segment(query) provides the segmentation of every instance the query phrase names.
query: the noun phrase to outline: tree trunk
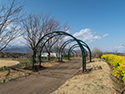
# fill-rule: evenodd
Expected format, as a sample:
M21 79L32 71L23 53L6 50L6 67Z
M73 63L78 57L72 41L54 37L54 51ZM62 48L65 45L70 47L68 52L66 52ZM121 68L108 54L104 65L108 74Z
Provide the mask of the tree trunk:
M50 60L50 52L48 52L48 60Z

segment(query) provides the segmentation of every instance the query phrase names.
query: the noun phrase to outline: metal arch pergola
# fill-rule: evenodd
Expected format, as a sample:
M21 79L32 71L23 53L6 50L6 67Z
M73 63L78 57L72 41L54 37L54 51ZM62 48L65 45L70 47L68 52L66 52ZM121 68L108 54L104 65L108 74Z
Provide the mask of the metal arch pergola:
M75 50L71 50L71 52L75 52L77 58L78 55L76 51Z
M72 41L75 41L72 39L65 41L61 46L59 50L58 60L60 61L60 57L62 56L62 53L61 52L63 47ZM61 60L62 60L63 59L61 59Z
M41 66L41 54L46 43L52 38L61 34L56 34L58 35L54 35L47 39L42 46L40 50L39 59L39 66Z
M48 38L46 42L49 41L49 39L50 39L56 36L58 36L58 35L66 35L72 37L74 39L74 41L76 41L80 48L82 53L82 64L84 66L85 60L84 60L84 54L86 53L84 52L83 48L84 49L82 45L78 39L71 35L71 34L68 33L63 31L55 31L45 34L43 37L39 39L39 40L34 48L34 50L33 50L33 63L32 63L32 69L34 69L34 64L36 62L36 49L38 47L39 44L45 37L49 35L56 34L56 35L54 35L49 38ZM83 73L85 69L84 69L84 67L83 67ZM39 59L41 59L39 55ZM41 46L44 47L44 46ZM45 43L44 44L45 45ZM42 48L43 49L43 48ZM42 52L42 51L41 52ZM41 62L40 62L41 63Z
M73 51L69 52L72 53L72 54L74 58L74 52Z
M60 50L59 53L61 53L61 62L62 60L62 53L67 44L68 44L74 41L73 39L72 41L68 41L70 42L64 44L62 48L60 46ZM83 45L82 44L82 46L83 46Z
M74 41L73 39L68 40L62 44L62 46L60 47L60 49L59 49L59 58L58 59L59 59L59 61L62 61L62 53L67 44L68 45L70 43ZM61 59L61 60L60 60Z
M82 64L82 66L85 70L86 68L86 58L88 55L87 56L87 52L84 48L85 53L84 51L85 55L84 53L84 64ZM68 59L71 59L69 58L70 56L70 52L75 48L79 47L80 46L75 44L69 49L68 54Z
M79 45L75 44L73 46L72 45L68 51L68 59L71 59L69 58L70 56L70 52L75 48L79 47ZM84 56L86 56L84 57L88 56L87 52L84 48L85 54ZM84 44L83 45L84 47Z
M71 39L69 40L68 40L62 44L62 45L59 50L59 61L63 61L62 60L62 53L66 45L76 40ZM86 43L81 40L77 40L84 44L81 45L85 47L88 49L89 53L90 63L91 61L91 51L89 47ZM61 60L60 59L61 56Z

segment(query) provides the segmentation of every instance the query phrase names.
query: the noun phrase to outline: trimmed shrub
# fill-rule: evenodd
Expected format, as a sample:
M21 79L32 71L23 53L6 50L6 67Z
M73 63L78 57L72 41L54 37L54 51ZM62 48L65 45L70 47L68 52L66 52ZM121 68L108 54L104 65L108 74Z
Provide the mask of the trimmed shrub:
M98 58L102 58L100 57L104 54L102 52L98 52L98 54L97 52Z

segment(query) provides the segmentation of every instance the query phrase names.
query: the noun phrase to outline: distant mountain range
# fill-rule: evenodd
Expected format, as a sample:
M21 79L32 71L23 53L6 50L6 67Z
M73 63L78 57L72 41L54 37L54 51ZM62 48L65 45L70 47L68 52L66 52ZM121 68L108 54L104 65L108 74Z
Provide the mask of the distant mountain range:
M6 47L3 51L3 52L14 53L27 53L27 50L30 49L26 46L15 46L13 47Z

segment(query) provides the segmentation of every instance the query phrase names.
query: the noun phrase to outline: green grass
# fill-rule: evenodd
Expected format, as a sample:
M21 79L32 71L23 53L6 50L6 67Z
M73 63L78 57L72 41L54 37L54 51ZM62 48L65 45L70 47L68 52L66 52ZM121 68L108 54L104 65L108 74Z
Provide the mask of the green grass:
M29 61L29 58L0 58L0 60L9 60L18 61L22 63L14 65L12 66L17 66L21 65L22 66L27 64L28 65L32 65L32 62ZM53 61L57 59L58 58L52 58L48 61L49 60L42 60L42 62L41 63ZM36 63L39 63L39 59L36 59ZM2 68L4 67L0 67L0 70L4 69ZM65 59L69 58L67 57L65 58L63 59Z
M69 86L67 83L66 86Z
M28 65L29 65L33 63L30 63L28 58L0 58L0 60L10 60L22 62L20 64L12 65L13 66L17 66L21 65L22 66L27 64ZM1 70L4 68L2 67L0 69ZM7 67L6 66L6 68L7 68Z
M77 77L73 78L76 79L77 79Z
M3 83L5 83L6 79L3 79Z
M102 89L105 87L101 86L101 90Z
M68 57L63 57L63 59L68 59Z
M29 62L29 59L27 58L0 58L0 60L10 60L23 62Z
M81 89L79 87L76 88Z
M97 86L99 86L98 84Z

